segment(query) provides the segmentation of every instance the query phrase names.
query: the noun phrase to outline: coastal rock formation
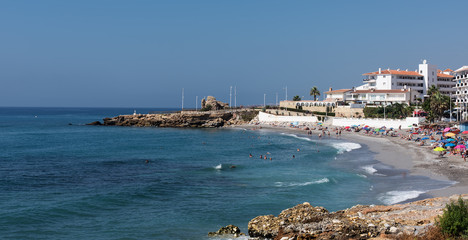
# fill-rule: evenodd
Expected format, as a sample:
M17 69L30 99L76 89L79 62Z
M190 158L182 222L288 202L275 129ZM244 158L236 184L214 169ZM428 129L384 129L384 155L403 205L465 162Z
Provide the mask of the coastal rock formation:
M126 126L149 127L156 127L195 128L213 128L233 125L246 124L259 112L252 110L234 110L232 111L187 112L163 114L145 114L121 115L116 117L103 119L102 125L109 126ZM100 122L94 122L89 125L100 125Z
M230 236L238 237L246 234L241 233L241 232L240 228L234 225L229 225L225 227L221 227L217 232L209 232L208 235L209 237L232 235Z
M217 101L215 97L211 96L208 96L205 101L205 98L202 99L201 102L202 109L211 110L220 110L225 109L229 107L229 105L230 104L219 101Z
M403 204L398 204L390 206L366 206L358 205L345 210L334 212L329 212L325 209L321 207L313 207L307 202L283 211L276 217L272 215L259 216L251 220L248 224L248 232L251 237L277 239L369 239L379 237L384 240L386 236L393 236L401 234L421 235L426 229L426 227L433 225L437 217L442 214L446 204L457 199L458 195L450 197L429 199ZM468 200L468 193L461 196Z

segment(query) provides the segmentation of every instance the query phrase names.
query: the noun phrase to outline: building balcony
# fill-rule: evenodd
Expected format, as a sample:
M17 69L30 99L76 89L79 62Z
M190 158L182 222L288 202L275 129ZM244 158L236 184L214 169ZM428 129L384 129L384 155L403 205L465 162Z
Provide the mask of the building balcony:
M372 79L368 78L369 79L363 79L364 84L365 83L376 82L376 79Z

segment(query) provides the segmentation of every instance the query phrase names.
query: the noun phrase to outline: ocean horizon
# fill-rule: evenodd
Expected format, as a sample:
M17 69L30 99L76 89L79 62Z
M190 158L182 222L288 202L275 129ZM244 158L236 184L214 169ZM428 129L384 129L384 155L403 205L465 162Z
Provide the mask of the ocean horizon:
M429 190L447 187L451 183L408 174L408 170L394 168L377 161L367 146L348 140L333 137L318 138L284 130L230 128L214 129L191 129L90 126L85 124L122 114L145 113L152 111L167 111L172 108L74 108L52 107L48 108L0 107L0 123L1 203L0 236L9 239L206 239L208 232L230 224L238 225L246 234L248 221L259 215L278 214L285 209L304 202L334 211L360 204L393 204L425 198Z

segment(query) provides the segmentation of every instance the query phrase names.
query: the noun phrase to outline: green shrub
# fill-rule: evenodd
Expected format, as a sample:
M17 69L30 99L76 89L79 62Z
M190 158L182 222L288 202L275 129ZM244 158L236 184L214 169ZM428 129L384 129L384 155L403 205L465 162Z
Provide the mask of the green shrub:
M453 236L468 236L468 204L460 196L457 202L453 202L453 201L449 204L447 204L443 214L439 219L439 224L443 232L449 234Z

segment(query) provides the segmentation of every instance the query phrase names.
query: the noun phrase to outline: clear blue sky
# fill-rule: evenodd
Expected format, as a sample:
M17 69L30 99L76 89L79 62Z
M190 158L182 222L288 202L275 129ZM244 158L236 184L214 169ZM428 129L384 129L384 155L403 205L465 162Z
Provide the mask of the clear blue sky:
M468 64L468 1L280 1L268 0L218 1L171 0L165 1L129 1L101 0L83 1L43 0L39 1L5 0L0 3L0 106L119 107L180 107L181 89L185 87L185 107L195 107L195 96L213 95L220 100L229 101L229 86L237 86L237 105L263 104L263 93L267 94L267 103L274 103L276 93L284 100L284 87L288 85L288 97L299 95L310 99L308 93L311 86L317 86L322 93L330 88L348 88L361 85L363 73L389 67L414 70L423 58L443 69L448 67L455 69Z

